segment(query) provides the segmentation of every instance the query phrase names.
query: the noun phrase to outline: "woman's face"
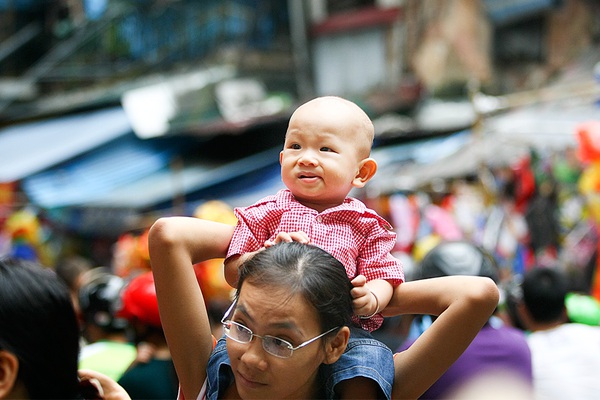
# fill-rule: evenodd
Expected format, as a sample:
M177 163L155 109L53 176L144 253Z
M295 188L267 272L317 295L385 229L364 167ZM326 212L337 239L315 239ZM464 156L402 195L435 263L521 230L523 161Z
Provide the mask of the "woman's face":
M264 351L261 338L254 337L250 343L243 344L227 338L227 349L234 375L238 394L243 398L313 398L317 382L317 371L325 356L321 339L294 351L290 358L279 358ZM291 343L294 347L322 333L316 310L299 295L289 296L289 292L278 288L266 290L248 282L244 282L237 304L229 319L247 327L254 333L261 336L268 335L275 336Z

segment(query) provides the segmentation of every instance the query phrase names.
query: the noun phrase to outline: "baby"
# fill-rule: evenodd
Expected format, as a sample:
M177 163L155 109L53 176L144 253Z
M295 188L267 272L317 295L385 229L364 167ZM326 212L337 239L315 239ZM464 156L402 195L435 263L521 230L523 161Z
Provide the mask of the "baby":
M363 188L376 172L378 164L370 156L374 135L374 127L368 115L353 102L334 96L326 96L311 100L297 108L290 118L283 149L280 154L281 174L286 188L247 207L234 210L238 221L225 262L225 277L232 286L236 284L238 267L248 258L265 247L279 241L300 241L321 247L343 263L354 287L352 291L355 323L364 329L352 329L351 340L345 355L333 366L326 384L339 395L366 398L380 397L382 393L390 397L393 378L393 366L392 353L386 346L374 339L370 333L381 326L383 318L379 313L389 302L395 287L404 281L401 263L390 254L397 238L389 223L358 200L348 196L352 188Z

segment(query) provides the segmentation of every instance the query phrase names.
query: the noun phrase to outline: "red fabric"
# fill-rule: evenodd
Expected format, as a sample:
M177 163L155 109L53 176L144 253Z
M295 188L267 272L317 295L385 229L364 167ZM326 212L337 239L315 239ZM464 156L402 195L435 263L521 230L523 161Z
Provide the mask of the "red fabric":
M600 121L589 121L579 124L576 128L576 132L578 144L578 157L580 161L587 163L600 159Z
M595 270L594 275L592 279L592 282L591 295L600 302L600 241L598 244L598 254L596 262Z

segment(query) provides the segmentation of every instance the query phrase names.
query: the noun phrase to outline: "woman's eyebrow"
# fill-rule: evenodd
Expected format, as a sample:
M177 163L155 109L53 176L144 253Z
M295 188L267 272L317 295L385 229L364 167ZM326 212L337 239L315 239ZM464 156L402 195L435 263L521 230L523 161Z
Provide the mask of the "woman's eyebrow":
M291 330L299 334L303 334L297 324L292 321L287 320L289 321L271 322L267 325L269 329L280 329ZM255 321L244 306L245 305L238 305L237 310L247 318L249 322L254 323Z
M250 322L254 322L254 320L247 310L244 306L243 304L238 304L236 307L236 312L239 312L245 316Z
M293 330L299 332L299 330L296 324L290 321L281 321L283 322L278 322L269 324L269 327L280 329L286 329Z

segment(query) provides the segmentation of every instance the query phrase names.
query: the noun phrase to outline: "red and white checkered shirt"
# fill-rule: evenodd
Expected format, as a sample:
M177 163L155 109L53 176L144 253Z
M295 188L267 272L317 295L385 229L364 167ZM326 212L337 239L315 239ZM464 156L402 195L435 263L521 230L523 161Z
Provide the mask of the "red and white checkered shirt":
M388 222L374 211L366 207L361 201L349 197L340 205L326 210L320 213L297 202L288 189L282 189L275 195L269 196L248 207L234 209L238 221L228 251L227 257L255 251L263 247L266 240L274 240L278 233L303 231L308 235L311 243L327 251L339 260L345 267L348 277L352 279L361 273L369 280L378 279L389 280L395 287L405 280L401 262L390 254L396 242L396 236ZM353 319L365 329L371 331L380 327L384 318L378 314L370 319Z

